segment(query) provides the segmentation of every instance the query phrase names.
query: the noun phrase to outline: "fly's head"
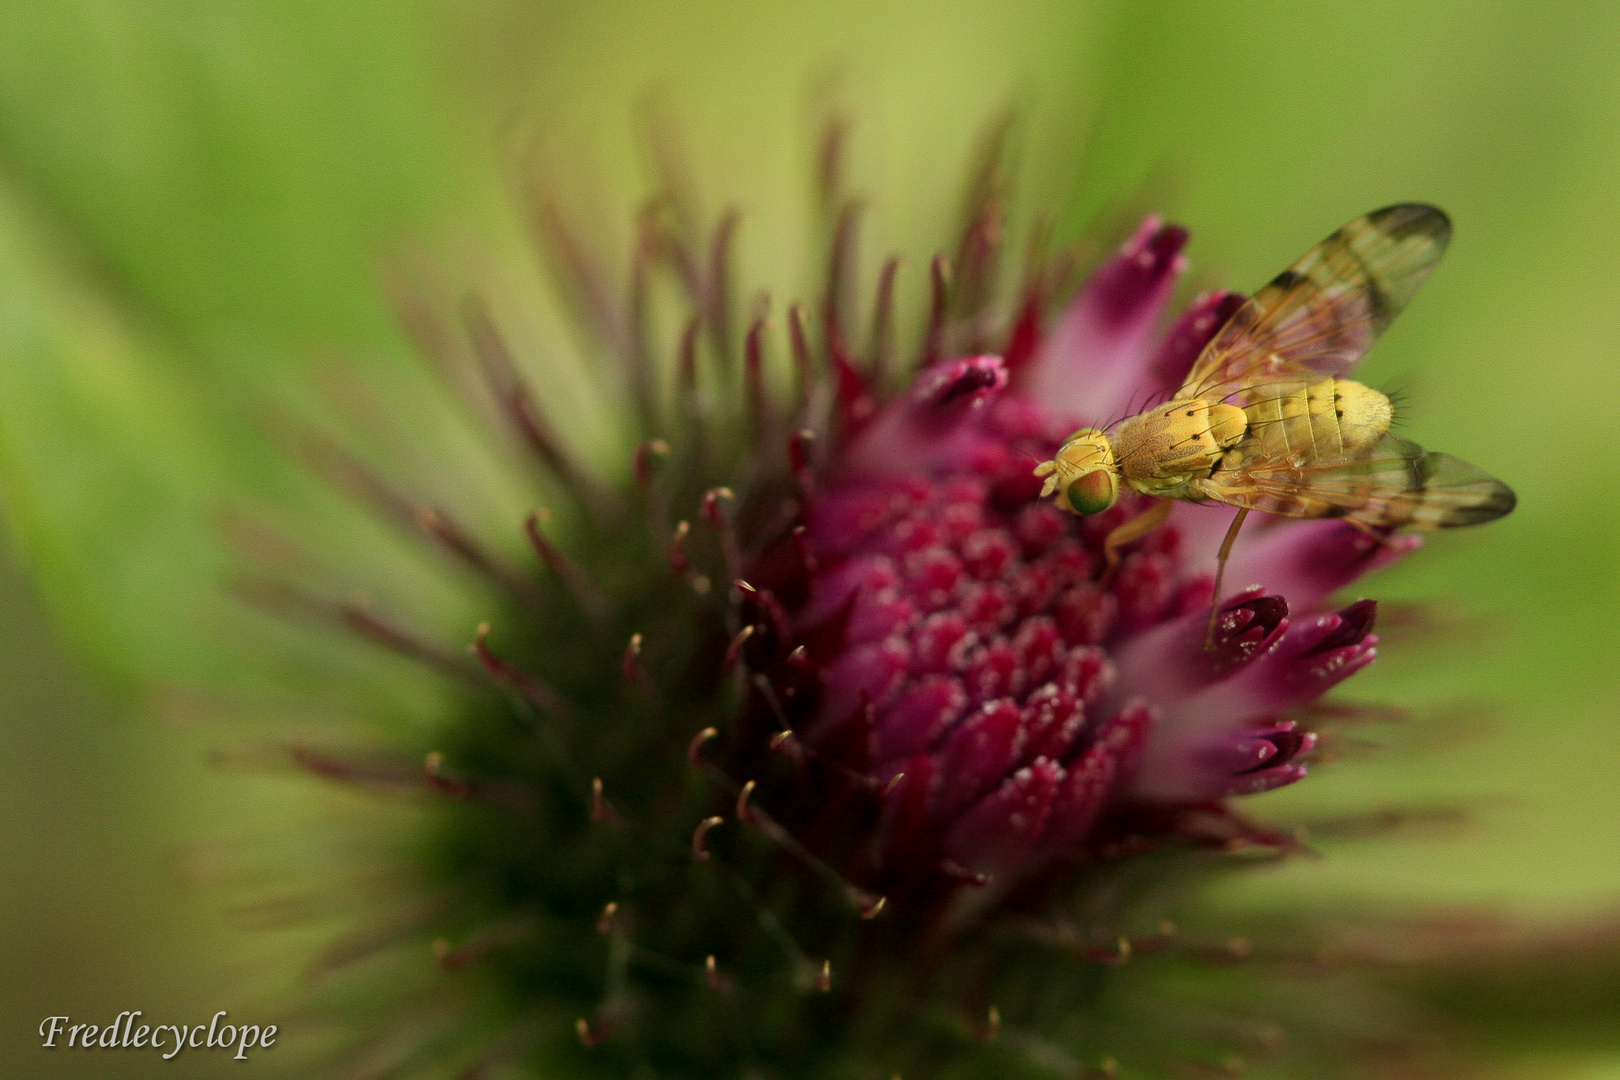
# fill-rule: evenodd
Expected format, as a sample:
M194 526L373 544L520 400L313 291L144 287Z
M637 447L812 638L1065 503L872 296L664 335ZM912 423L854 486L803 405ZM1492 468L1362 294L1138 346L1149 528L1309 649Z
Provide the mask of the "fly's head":
M1102 430L1085 427L1071 435L1062 445L1052 459L1036 467L1036 475L1046 478L1041 497L1055 496L1060 509L1083 515L1099 513L1112 507L1119 498L1120 472L1112 442Z

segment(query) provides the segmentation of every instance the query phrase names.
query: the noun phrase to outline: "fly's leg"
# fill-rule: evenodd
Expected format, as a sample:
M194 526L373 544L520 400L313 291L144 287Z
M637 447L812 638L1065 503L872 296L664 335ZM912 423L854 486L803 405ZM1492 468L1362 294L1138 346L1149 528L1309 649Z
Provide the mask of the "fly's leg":
M1104 541L1103 549L1105 564L1100 584L1105 587L1110 583L1122 557L1120 551L1123 547L1145 536L1164 523L1174 506L1170 499L1161 499L1144 512L1118 526L1108 534Z
M1235 516L1227 532L1219 550L1217 572L1214 584L1214 591L1204 646L1206 652L1215 648L1215 634L1222 593L1222 584L1228 558L1236 538L1249 512L1249 508L1240 508Z

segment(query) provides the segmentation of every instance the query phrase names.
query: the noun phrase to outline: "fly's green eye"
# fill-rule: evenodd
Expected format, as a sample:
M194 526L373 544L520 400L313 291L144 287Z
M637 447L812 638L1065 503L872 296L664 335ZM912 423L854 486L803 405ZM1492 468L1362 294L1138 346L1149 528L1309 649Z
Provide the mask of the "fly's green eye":
M1065 493L1070 505L1076 513L1084 515L1098 513L1108 509L1117 501L1117 488L1115 480L1110 471L1105 469L1097 469L1081 474L1067 489Z

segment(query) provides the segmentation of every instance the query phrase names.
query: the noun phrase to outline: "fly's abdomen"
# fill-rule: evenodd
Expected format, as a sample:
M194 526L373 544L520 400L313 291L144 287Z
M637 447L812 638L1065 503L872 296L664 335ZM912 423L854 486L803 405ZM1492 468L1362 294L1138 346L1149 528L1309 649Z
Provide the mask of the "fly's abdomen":
M1389 429L1392 413L1388 398L1380 392L1349 380L1324 379L1312 382L1277 383L1248 390L1243 408L1248 421L1251 444L1243 455L1271 459L1326 460L1344 457L1375 444Z

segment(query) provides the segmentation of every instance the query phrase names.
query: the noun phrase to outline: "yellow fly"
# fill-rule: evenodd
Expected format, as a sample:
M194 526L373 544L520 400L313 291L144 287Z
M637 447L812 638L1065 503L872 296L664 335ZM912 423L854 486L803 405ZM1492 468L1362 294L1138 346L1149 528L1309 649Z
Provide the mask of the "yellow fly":
M1379 391L1343 378L1416 292L1442 256L1450 236L1449 218L1433 206L1406 204L1377 210L1342 227L1242 305L1208 343L1172 400L1118 423L1111 434L1091 427L1076 432L1036 471L1061 508L1080 514L1100 513L1116 503L1121 485L1162 501L1112 531L1104 542L1107 573L1118 563L1120 549L1165 521L1174 500L1223 503L1239 508L1220 549L1215 585L1217 611L1226 559L1249 510L1302 518L1340 517L1370 532L1400 527L1443 528L1483 523L1504 516L1516 505L1512 489L1469 463L1390 434L1392 403ZM1207 645L1213 642L1216 611L1212 610Z

